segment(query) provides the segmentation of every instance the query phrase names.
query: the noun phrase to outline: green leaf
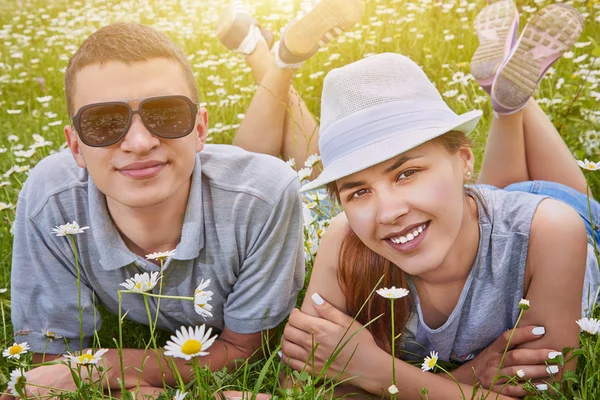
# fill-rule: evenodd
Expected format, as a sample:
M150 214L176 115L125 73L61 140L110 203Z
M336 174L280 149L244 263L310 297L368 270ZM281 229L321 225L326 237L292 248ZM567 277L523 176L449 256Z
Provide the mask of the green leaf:
M600 46L596 46L592 51L591 55L596 58L600 57Z

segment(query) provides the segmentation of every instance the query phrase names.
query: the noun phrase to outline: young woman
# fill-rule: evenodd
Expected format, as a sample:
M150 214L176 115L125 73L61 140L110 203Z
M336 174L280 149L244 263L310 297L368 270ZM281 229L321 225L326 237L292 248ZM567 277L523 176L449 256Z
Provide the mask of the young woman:
M457 117L447 106L419 67L406 57L394 54L381 54L333 71L324 79L320 149L325 170L302 190L309 190L326 186L345 211L333 220L322 241L302 310L294 310L284 332L282 359L295 369L321 370L347 329L358 332L327 371L329 377L353 378L351 384L377 396L386 395L392 382L392 361L395 365L396 383L404 399L419 399L423 388L427 388L431 399L456 399L460 388L445 376L426 374L405 360L419 359L436 350L441 360L463 364L453 372L469 398L473 381L509 396L525 396L523 385L502 387L504 378L491 387L510 333L519 315L519 301L525 297L531 304L514 333L510 349L500 369L500 375L515 376L519 369L542 390L551 390L545 382L560 378L562 371L545 363L566 347L577 347L579 328L575 322L594 305L600 280L600 274L591 243L600 240L600 232L593 222L600 213L600 205L592 199L590 217L584 177L557 131L530 96L550 65L576 41L582 30L582 19L574 9L558 4L541 9L529 22L518 41L513 40L518 18L513 2L504 0L485 8L475 22L482 44L472 63L473 74L490 93L495 111L477 184L471 185L475 161L466 135L473 130L481 114L473 111ZM382 277L381 287L407 287L411 295L395 301L395 333L391 330L390 300L370 294ZM396 360L390 357L392 334L400 336ZM365 330L359 328L375 319Z

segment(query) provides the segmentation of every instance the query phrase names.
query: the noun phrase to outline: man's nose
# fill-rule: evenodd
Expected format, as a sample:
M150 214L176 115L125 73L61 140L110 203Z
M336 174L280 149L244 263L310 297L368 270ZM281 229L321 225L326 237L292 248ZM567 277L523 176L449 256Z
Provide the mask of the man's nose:
M152 134L144 124L139 115L133 115L131 125L122 142L121 147L123 150L141 154L146 153L160 144L160 139L156 136Z

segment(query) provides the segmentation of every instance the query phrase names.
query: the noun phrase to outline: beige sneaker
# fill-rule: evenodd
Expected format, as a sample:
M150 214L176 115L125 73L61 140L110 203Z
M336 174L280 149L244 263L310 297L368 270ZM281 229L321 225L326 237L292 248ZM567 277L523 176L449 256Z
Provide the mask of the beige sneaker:
M284 30L276 50L276 58L280 66L297 66L308 59L317 52L319 48L324 46L330 41L355 25L363 17L365 10L365 3L361 0L320 0L311 10L289 23Z
M217 37L226 48L246 55L250 54L254 51L257 42L261 37L265 39L269 48L272 47L274 39L272 33L266 29L262 29L254 17L252 17L247 9L240 0L231 0L229 5L222 15L217 24L215 32Z

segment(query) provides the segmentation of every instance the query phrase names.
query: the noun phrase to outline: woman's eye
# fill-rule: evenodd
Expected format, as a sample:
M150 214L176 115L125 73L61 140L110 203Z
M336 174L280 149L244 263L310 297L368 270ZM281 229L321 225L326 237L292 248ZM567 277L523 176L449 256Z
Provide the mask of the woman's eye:
M416 170L407 170L398 175L397 180L400 180L405 179L413 175L413 174L417 172Z
M359 198L364 196L365 194L366 196L367 190L365 189L361 189L355 192L350 196L350 200Z

